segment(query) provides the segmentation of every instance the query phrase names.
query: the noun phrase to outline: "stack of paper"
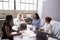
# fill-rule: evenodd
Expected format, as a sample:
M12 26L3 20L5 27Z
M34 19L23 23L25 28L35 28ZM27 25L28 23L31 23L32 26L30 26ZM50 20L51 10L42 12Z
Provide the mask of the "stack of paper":
M49 36L48 40L57 40L57 39L50 37Z
M24 30L26 31L21 32L23 36L32 37L36 37L36 34L34 32L29 30Z

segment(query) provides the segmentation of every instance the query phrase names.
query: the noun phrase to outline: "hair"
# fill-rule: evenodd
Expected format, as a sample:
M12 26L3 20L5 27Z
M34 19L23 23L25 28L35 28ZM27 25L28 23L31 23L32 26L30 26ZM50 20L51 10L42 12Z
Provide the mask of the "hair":
M24 23L23 22L20 26L20 30L26 30L27 29L27 25Z
M53 18L47 17L45 19L49 24L50 22L52 19Z
M40 20L38 13L35 13L37 21L39 18Z
M6 17L6 21L10 22L13 18L12 15L7 15Z
M3 24L3 27L8 24L8 26L10 22L13 18L12 15L8 15L7 14L6 19Z
M21 16L22 16L23 19L23 14L22 13L18 13L17 16L17 18Z

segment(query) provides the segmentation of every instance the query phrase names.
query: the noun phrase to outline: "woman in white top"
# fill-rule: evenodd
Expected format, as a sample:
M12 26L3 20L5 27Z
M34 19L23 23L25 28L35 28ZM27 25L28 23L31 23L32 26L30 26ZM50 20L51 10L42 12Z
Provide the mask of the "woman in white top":
M50 23L52 19L50 17L46 17L45 19L45 23L43 27L42 26L43 32L51 34L52 32L52 25Z
M43 26L44 32L51 34L51 26L52 28L51 24L44 23L46 24Z
M23 17L22 13L18 13L17 18L16 18L13 20L14 26L11 28L14 29L18 30L18 27L20 27L21 21L25 20L23 18Z
M22 13L18 13L17 18L16 18L13 20L14 24L14 25L19 26L20 26L20 22L23 21L23 17Z

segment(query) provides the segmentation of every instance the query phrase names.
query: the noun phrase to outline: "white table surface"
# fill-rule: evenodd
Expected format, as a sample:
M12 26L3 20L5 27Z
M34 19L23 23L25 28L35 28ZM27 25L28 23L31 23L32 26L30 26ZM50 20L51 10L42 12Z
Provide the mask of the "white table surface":
M49 37L48 40L59 40L51 37Z
M25 37L21 38L16 36L15 38L14 36L14 40L36 40L36 37L28 38L30 37Z
M19 35L19 36L15 36L13 37L14 38L14 40L36 40L36 34L32 33L32 31L30 33L29 32L25 36ZM12 32L12 34L16 34L17 32ZM31 35L33 36L31 37ZM32 33L32 34L31 33ZM28 35L27 35L28 34ZM30 35L30 36L29 35Z

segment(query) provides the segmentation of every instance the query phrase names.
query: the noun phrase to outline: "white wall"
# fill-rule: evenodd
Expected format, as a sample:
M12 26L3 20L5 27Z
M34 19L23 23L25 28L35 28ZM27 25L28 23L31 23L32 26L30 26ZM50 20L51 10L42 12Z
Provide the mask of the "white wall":
M38 13L40 17L41 18L42 18L42 14L43 2L47 0L38 0Z
M46 1L39 0L38 5L38 12L40 16L44 18L44 17L48 16L52 18L53 20L60 21L60 0L44 0Z
M41 19L42 15L42 0L38 0L38 13Z

